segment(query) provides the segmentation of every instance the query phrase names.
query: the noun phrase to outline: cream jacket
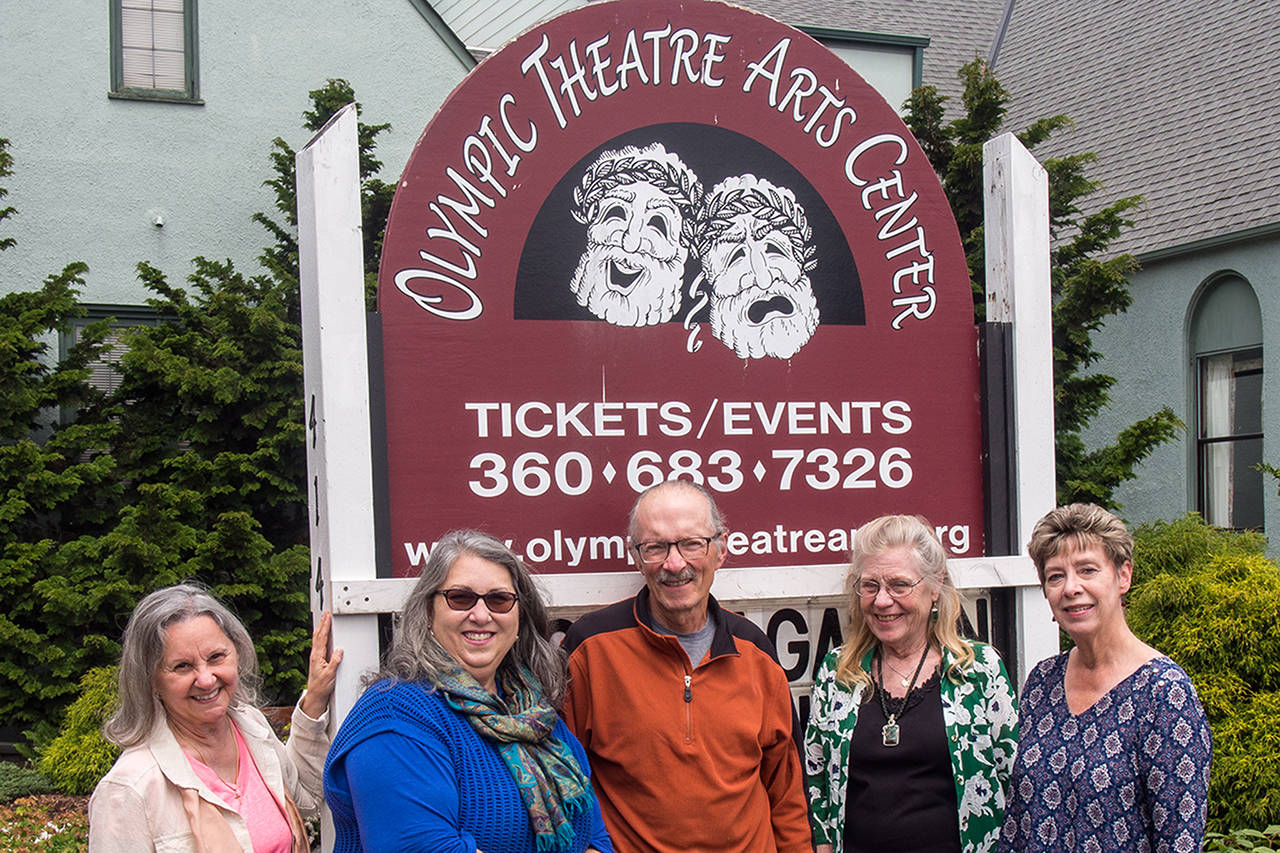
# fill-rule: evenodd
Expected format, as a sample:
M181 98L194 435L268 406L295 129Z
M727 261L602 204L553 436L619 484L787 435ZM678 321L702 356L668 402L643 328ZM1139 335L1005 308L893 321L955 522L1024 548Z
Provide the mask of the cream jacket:
M89 804L89 853L253 853L245 820L231 810L196 776L161 712L148 741L125 750L94 791ZM328 744L327 713L315 721L294 706L288 743L282 745L259 710L242 706L231 708L228 713L240 731L268 788L283 802L285 791L303 814L316 815L323 801L321 775ZM286 808L295 836L295 849L308 850L297 813Z

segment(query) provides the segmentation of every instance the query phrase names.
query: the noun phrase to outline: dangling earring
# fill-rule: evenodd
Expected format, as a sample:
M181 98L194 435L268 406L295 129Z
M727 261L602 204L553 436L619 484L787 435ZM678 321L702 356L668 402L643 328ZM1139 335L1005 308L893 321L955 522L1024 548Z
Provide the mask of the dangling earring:
M939 619L939 611L936 603L932 606L930 618L932 623L937 623Z

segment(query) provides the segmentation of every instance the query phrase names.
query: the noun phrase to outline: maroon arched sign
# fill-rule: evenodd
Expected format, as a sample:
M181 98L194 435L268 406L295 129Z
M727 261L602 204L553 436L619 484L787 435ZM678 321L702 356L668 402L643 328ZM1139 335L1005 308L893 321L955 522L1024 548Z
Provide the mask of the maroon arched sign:
M415 574L431 544L446 530L469 525L508 538L536 570L599 571L627 568L622 539L625 515L638 490L671 475L697 478L716 494L729 519L732 566L774 566L841 562L857 524L885 512L919 512L946 529L944 539L958 556L982 554L982 482L977 346L965 258L948 204L928 161L892 108L840 60L808 36L766 17L720 3L623 0L589 5L533 29L481 63L447 100L416 145L391 208L380 273L394 574Z

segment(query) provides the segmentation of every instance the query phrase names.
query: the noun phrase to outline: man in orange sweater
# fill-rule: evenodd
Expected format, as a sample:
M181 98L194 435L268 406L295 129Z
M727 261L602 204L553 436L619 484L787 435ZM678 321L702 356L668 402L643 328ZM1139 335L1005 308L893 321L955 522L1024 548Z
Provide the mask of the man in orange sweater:
M570 683L562 714L586 749L605 820L618 853L717 851L737 853L811 853L812 848L789 688L772 645L760 629L740 615L721 609L709 592L716 571L724 561L726 529L718 507L703 488L687 481L667 481L647 490L636 502L630 518L630 544L647 585L636 596L582 617L567 632L564 645L569 654Z

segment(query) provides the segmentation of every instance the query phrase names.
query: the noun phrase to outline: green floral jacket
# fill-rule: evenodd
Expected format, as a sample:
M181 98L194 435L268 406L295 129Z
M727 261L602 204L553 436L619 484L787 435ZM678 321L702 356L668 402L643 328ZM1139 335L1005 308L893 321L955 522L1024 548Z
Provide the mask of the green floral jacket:
M959 830L963 853L985 853L995 848L1004 814L1005 792L1017 745L1017 704L1006 670L996 651L986 644L973 642L975 661L959 684L944 676L954 658L944 649L941 693L944 724L952 748L951 757L959 814ZM838 684L834 678L839 648L828 653L813 684L810 716L805 739L806 772L815 844L832 844L836 853L842 853L850 741L865 688ZM869 652L861 664L869 671L873 654Z

